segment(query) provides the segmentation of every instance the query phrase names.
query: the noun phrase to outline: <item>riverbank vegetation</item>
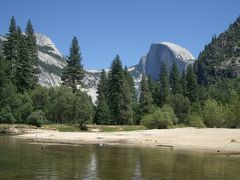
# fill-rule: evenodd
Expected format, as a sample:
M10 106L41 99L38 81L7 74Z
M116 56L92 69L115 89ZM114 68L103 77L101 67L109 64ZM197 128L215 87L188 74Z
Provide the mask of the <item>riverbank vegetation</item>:
M74 126L63 125L55 128L75 131L75 124L82 129L86 124L109 125L125 125L123 130L136 129L143 126L132 126L135 125L143 125L149 128L170 128L176 126L211 127L221 127L236 128L240 127L240 79L221 78L215 84L198 84L195 65L189 65L186 71L181 74L178 70L177 65L173 64L170 70L163 63L161 66L161 73L159 76L159 81L155 81L147 76L142 75L141 88L141 92L139 96L136 94L133 80L126 67L124 69L119 54L114 58L109 72L102 71L97 91L98 96L95 106L92 102L91 99L83 89L84 85L82 81L85 74L82 63L82 58L77 38L73 38L67 59L67 66L61 71L62 85L58 87L45 88L37 84L37 78L39 73L36 40L30 19L26 27L25 34L23 34L20 27L17 27L14 17L12 17L6 42L4 42L3 51L0 55L0 123L5 123L30 124L39 127L45 124L74 124ZM115 131L115 126L102 126L103 131Z

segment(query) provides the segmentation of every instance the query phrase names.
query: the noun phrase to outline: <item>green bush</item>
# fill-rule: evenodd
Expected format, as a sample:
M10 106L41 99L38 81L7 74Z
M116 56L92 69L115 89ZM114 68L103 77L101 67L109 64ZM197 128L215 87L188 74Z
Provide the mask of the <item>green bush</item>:
M92 118L93 110L92 102L90 98L87 94L87 93L79 91L80 92L77 92L74 98L73 109L72 111L73 115L73 119L76 124L79 124L80 127L84 124L88 122L89 123L93 123L91 122Z
M218 127L218 128L223 126L226 120L227 116L226 108L221 104L219 104L216 100L210 99L209 99L204 103L203 110L203 119L206 125L206 126L211 127Z
M237 96L236 98L232 100L231 104L227 106L229 107L227 109L228 111L226 120L225 125L228 128L239 128L240 126L240 100Z
M172 108L168 106L164 106L163 108L156 108L153 113L143 116L142 122L141 122L143 126L144 126L150 129L164 129L168 128L173 127L173 123L176 119L176 117Z
M27 119L27 123L31 125L38 126L36 127L41 127L45 122L45 115L43 111L41 110L37 110L39 111L35 111L30 114Z
M194 127L201 128L205 127L204 123L201 116L197 115L199 114L193 113L195 114L188 114L187 119L187 125L191 127Z
M174 112L178 118L180 124L181 123L186 119L186 117L188 112L190 108L190 102L188 98L183 96L184 95L178 94L174 94L176 95L170 95L167 99L167 104L169 104L174 110Z
M4 108L3 107L0 111L0 123L10 123L10 124L15 122L15 119L12 113L10 108L8 107Z

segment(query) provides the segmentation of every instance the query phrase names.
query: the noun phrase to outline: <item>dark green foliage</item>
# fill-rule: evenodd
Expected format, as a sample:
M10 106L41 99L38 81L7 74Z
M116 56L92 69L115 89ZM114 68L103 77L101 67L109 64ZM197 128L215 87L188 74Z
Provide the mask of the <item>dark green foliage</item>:
M187 73L186 77L187 85L187 96L192 103L198 101L198 89L197 78L193 69L193 66L191 65L190 64L187 68Z
M93 112L93 106L91 100L91 98L84 92L78 91L75 95L73 103L73 107L72 111L73 117L72 117L74 122L77 124L79 124L80 127L82 127L84 123L89 122L87 123L91 123Z
M62 69L57 66L53 64L48 64L42 61L39 61L39 66L46 70L47 72L55 74L59 76L61 76L62 70Z
M164 106L161 108L157 108L152 112L154 113L149 114L144 116L142 120L142 125L150 129L164 129L173 127L173 124L176 118L174 112L172 108L168 106Z
M166 102L166 100L170 93L169 81L167 68L165 64L163 64L161 65L160 78L160 85L159 100L159 105L161 106L165 104Z
M100 79L97 90L97 94L98 94L97 98L97 102L96 111L94 119L94 123L99 124L110 124L110 109L109 109L107 97L108 97L107 91L108 89L107 84L108 82L106 74L104 70L101 73Z
M16 71L16 65L15 67L16 62L18 59L18 40L17 29L16 22L14 17L12 17L10 21L9 31L7 35L7 41L4 42L4 50L5 60L6 58L8 68L7 69L7 74L10 78L12 80L14 79Z
M151 94L153 100L153 104L156 105L159 103L159 95L160 97L159 92L160 92L159 88L159 84L153 80L149 75L147 78L148 87Z
M182 86L181 93L185 96L187 96L187 85L186 74L185 69L182 73L181 78L181 88Z
M29 94L27 93L23 93L25 94L20 94L21 104L19 107L19 114L20 116L18 120L18 122L22 123L26 123L27 118L33 111L33 105L32 100Z
M132 111L132 98L131 89L128 84L126 80L122 66L122 64L119 56L117 55L115 59L113 61L111 66L111 70L109 74L109 84L108 82L109 88L109 105L111 113L112 124L127 124L131 123L132 119L133 112Z
M107 125L111 123L110 120L110 110L106 99L105 96L103 96L98 98L98 103L96 109L95 118L94 116L94 121L96 124L100 124Z
M14 117L10 119L12 120L10 121L12 122L18 121L19 113L19 108L21 105L21 100L18 95L15 86L11 83L6 83L5 82L4 87L1 88L0 101L0 109L4 111L4 114L7 114L7 116L12 117ZM5 118L5 122L10 120L6 119Z
M84 76L84 74L83 65L81 64L82 58L78 42L77 38L74 36L72 40L71 45L69 52L69 55L67 61L68 65L65 67L64 67L61 78L63 82L63 85L65 85L68 87L72 88L73 92L74 92L74 94L77 89L77 85L81 85L82 84L82 80Z
M178 123L183 123L187 116L187 114L190 108L190 102L188 98L183 96L184 95L178 94L174 94L176 95L170 95L167 99L167 104L168 104L174 109L174 113L175 113L178 119Z
M200 114L198 114L192 113L194 114L189 114L187 115L187 119L186 124L191 127L204 128L205 126L201 116L198 115Z
M132 102L135 103L137 102L136 92L135 91L134 82L132 77L129 73L126 66L125 66L124 70L124 74L126 81L127 85L128 84L130 91L130 93L132 97Z
M0 123L6 123L10 124L15 122L15 119L13 115L9 106L5 107L0 109Z
M29 48L26 39L27 38L23 35L22 34L21 30L18 26L18 58L15 65L16 70L16 74L15 79L14 81L18 89L18 91L22 93L25 92L25 91L33 88L35 83L33 83L33 66L31 63Z
M48 112L49 107L50 103L49 99L48 90L46 87L38 86L31 92L31 97L33 104L34 110L37 111L37 110L41 110L46 113Z
M239 128L240 126L240 110L239 112L240 108L240 96L238 96L234 95L232 100L229 106L228 110L227 119L225 123L225 126L229 128Z
M141 86L141 92L139 102L139 111L140 119L145 115L151 113L153 108L153 103L152 96L149 90L147 81L145 76L142 77ZM140 123L139 121L138 123Z
M0 81L0 91L2 87L3 88L5 83L8 81L7 74L6 70L7 72L7 64L5 60L1 55L0 58L0 78L1 76Z
M27 124L33 125L37 127L41 127L45 122L46 121L45 114L43 111L39 110L37 111L35 111L30 114L27 119Z
M32 67L30 76L32 83L33 88L37 83L38 79L37 75L40 73L39 66L38 67L39 63L38 54L36 42L36 38L33 26L30 20L31 19L29 19L26 26L25 32L26 36L26 40L29 53L29 63L31 66Z
M7 73L8 79L12 81L17 87L18 91L22 93L29 89L33 89L37 82L38 66L38 61L36 43L36 39L34 33L33 28L30 21L28 22L26 30L26 35L22 34L20 27L17 28L16 23L13 16L10 23L9 32L7 35L7 41L4 42L4 53L7 64Z
M73 111L74 95L71 90L72 89L66 88L68 87L60 86L62 87L52 88L49 93L50 95L49 100L50 98L51 105L48 112L47 117L51 122L60 123L65 123L73 121L72 119L74 115Z
M170 78L171 92L174 94L181 94L182 90L181 92L181 83L180 76L176 63L173 63L172 68L170 74Z
M227 115L226 112L227 109L221 104L216 101L216 100L209 99L204 103L203 110L203 119L206 125L206 126L211 127L221 127L223 126L225 122L227 117L225 116Z

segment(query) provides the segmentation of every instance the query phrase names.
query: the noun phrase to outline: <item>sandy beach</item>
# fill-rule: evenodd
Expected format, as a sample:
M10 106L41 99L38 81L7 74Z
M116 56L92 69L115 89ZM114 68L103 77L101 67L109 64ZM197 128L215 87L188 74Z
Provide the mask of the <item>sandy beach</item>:
M177 129L149 130L130 131L116 132L59 132L54 130L34 129L28 129L25 134L14 136L12 137L17 138L25 139L32 142L41 143L58 143L72 145L88 144L111 145L121 145L140 146L162 148L168 148L172 150L181 150L225 153L233 153L240 154L240 129L228 129L220 128L222 129L212 128L197 129L195 128L175 128Z

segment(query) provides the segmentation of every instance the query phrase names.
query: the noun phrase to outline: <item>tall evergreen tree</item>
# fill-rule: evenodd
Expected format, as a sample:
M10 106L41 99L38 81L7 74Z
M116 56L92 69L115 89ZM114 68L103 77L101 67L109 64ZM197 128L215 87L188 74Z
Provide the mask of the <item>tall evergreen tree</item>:
M32 72L33 66L32 66L29 53L26 38L22 33L20 28L19 26L17 31L18 33L18 57L15 66L16 66L16 70L15 83L17 87L19 92L23 93L26 90L28 90L32 88Z
M38 78L37 76L40 72L38 64L39 64L38 53L37 49L36 38L33 26L30 20L30 18L27 23L25 31L27 44L28 46L29 56L30 62L32 66L32 72L31 76L32 82L32 86L35 86L37 84Z
M161 67L160 76L160 89L159 96L160 94L159 104L160 106L165 105L163 104L167 101L166 100L170 93L169 86L169 81L167 68L165 64L163 63Z
M98 93L97 100L97 104L96 111L94 119L94 122L97 124L110 124L110 112L107 99L107 77L104 69L101 73L100 80L97 89L97 95Z
M181 81L182 93L184 96L187 96L187 85L186 74L185 69L182 73L181 77Z
M16 63L18 56L18 41L17 28L15 19L12 15L12 17L10 21L9 31L7 35L7 41L5 41L3 46L5 58L6 59L8 68L7 69L8 72L7 73L11 80L12 80L13 82L16 71Z
M82 85L82 80L84 76L84 74L83 65L81 64L82 58L78 42L77 38L74 36L72 40L71 45L67 62L68 64L63 70L61 78L63 82L63 85L65 85L72 88L73 92L75 93L77 89L77 85Z
M198 99L198 89L197 78L193 69L193 66L191 65L190 64L187 68L187 73L186 77L187 85L187 96L189 99L191 103L196 102Z
M181 92L181 87L180 76L176 63L173 63L172 68L170 74L170 80L171 90L173 91L170 91L174 94L180 94Z
M159 95L160 89L159 91L159 86L158 82L154 81L151 77L152 76L148 76L147 81L149 90L151 94L153 100L153 104L158 105L159 101Z
M124 71L123 70L121 61L119 56L117 55L115 59L113 61L111 66L111 70L109 74L109 84L108 82L109 88L109 100L111 115L112 120L113 120L112 124L129 124L132 119L132 102L131 104L132 99L130 91L130 89L124 75Z
M151 93L148 87L148 84L145 76L142 77L141 86L141 92L139 101L139 105L140 109L139 110L140 116L141 118L145 115L151 112L153 104L153 101ZM140 123L139 121L138 123Z

